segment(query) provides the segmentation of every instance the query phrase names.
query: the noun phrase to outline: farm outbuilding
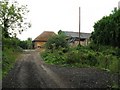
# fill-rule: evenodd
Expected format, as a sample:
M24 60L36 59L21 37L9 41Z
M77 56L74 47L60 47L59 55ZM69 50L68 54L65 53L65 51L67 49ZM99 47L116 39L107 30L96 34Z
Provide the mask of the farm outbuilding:
M48 39L54 35L56 35L54 32L50 31L45 31L42 33L33 40L33 44L35 49L39 48L43 48Z
M79 32L66 31L62 31L67 37L67 39L70 44L70 45L77 46L79 43ZM92 33L86 33L80 32L80 44L84 46L88 45L88 44L90 40L89 41L91 34Z

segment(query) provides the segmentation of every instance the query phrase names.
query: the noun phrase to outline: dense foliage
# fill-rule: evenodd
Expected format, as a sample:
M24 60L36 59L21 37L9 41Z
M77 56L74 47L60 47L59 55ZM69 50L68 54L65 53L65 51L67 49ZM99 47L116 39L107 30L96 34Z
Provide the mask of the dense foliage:
M32 43L31 45L32 42L30 38L27 39L29 40L21 41L17 38L3 38L3 47L2 48L3 50L0 54L2 53L2 70L3 76L5 76L11 68L15 62L16 58L19 56L23 49L31 49L32 47Z
M33 47L32 39L30 38L26 39L28 40L21 41L19 42L19 46L23 49L32 49Z
M21 32L31 26L30 25L30 24L26 22L23 22L25 18L25 15L28 11L26 7L26 6L21 5L19 8L19 4L16 1L12 2L9 1L11 0L3 0L1 1L0 2L0 34L1 32L0 36L3 36L0 39L0 48L2 43L2 53L1 51L0 53L2 57L2 71L3 77L6 75L15 62L16 59L16 57L17 59L21 52L22 51L23 45L25 45L25 44L21 45L22 41L21 41L16 37L18 33L22 33ZM31 39L30 39L26 41L27 48L31 48L30 47L31 42L30 44ZM0 62L1 64L1 60ZM2 39L2 42L1 41Z
M95 23L94 28L94 32L92 32L91 41L92 42L88 45L90 46L83 46L71 47L70 48L68 44L64 44L65 37L61 37L60 35L64 33L61 32L61 29L58 33L59 35L54 37L54 38L49 39L47 45L48 45L46 50L42 53L41 54L45 62L51 64L55 64L64 66L77 67L95 67L100 69L105 70L109 72L115 73L120 75L120 64L119 66L120 60L120 9L114 9L114 11L109 16L105 16L100 20ZM65 46L69 47L64 53L64 49L67 47ZM118 84L116 84L117 86L118 88Z
M92 37L91 37L94 43L97 44L106 45L110 45L116 47L120 47L120 9L116 9L116 8L111 12L113 13L108 16L105 16L100 20L95 23L94 28L94 32L92 33Z
M25 8L27 7L22 5L20 8L19 5L15 0L15 2L11 2L8 0L3 0L1 1L0 2L0 24L2 28L3 37L7 38L11 36L9 35L14 36L16 37L17 33L20 33L25 29L30 26L30 24L26 22L23 22L25 18L25 13L26 13L29 11Z
M46 51L42 53L42 56L45 61L46 62L50 64L56 64L64 66L81 67L95 67L109 71L116 73L119 73L120 74L119 66L118 64L120 60L120 55L119 53L120 49L111 47L109 46L98 46L99 50L96 48L97 49L93 49L92 50L93 46L81 47L83 46L79 47L79 50L78 47L72 48L68 48L70 49L66 52L63 52L62 48L58 50L53 50L55 51L51 52L47 50Z
M62 47L62 48L66 48L67 50L68 46L68 43L66 39L65 40L66 36L64 34L60 34L58 35L54 35L53 37L49 38L49 39L46 44L46 48L50 50L58 49Z
M2 30L0 25L0 81L2 78L2 73L1 75L2 71Z
M15 62L16 58L18 58L18 55L19 57L21 50L22 52L22 49L16 46L15 47L11 46L13 47L9 46L5 46L4 49L4 51L2 53L2 76L4 77L13 66ZM11 44L12 46L12 43Z

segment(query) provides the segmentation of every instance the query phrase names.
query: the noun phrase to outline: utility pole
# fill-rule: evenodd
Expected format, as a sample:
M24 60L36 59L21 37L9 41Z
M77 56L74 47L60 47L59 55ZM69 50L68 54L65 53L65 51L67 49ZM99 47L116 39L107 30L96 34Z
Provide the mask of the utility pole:
M80 6L79 8L79 46L80 44Z
M118 3L118 9L120 9L120 0Z

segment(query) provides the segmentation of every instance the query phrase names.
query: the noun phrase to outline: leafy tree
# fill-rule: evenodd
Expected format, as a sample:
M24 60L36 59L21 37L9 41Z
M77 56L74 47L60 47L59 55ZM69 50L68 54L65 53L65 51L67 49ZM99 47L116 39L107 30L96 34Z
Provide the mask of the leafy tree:
M64 48L68 48L68 44L65 38L67 37L63 34L59 34L61 35L56 35L48 39L47 43L46 44L46 48L49 49L53 50L54 49L59 49L60 47Z
M27 49L28 48L27 43L27 41L21 41L20 40L19 45L22 49Z
M106 45L110 45L116 47L120 47L120 42L119 44L120 40L120 9L116 9L116 8L111 12L113 13L108 16L105 16L101 19L95 23L94 28L94 32L92 32L92 36L91 37L94 43L97 44Z
M65 33L61 30L58 31L59 36L60 34L64 34Z
M24 49L32 49L32 38L28 38L28 39L24 41L20 41L18 45L19 46Z
M24 22L23 22L25 18L25 13L29 12L28 11L25 5L24 7L23 5L19 7L19 5L16 1L11 3L10 4L9 0L3 0L1 1L0 2L0 24L2 27L2 33L5 38L9 38L11 36L17 36L15 35L19 32L20 34L23 30L28 28L29 26L30 28L30 23Z
M16 1L14 2L9 2L13 0L3 0L1 1L0 2L0 33L2 33L1 36L2 34L2 39L0 37L0 40L2 40L2 60L3 77L7 71L8 72L13 65L16 59L20 53L20 52L22 49L20 48L21 44L25 44L22 42L17 38L16 39L16 35L31 26L30 25L30 24L26 22L22 22L26 19L25 16L25 15L28 11L25 5L24 7L23 5L19 7L19 5ZM1 45L1 41L0 42ZM26 44L26 41L25 42Z
M27 43L28 49L32 49L32 38L28 38L27 41Z

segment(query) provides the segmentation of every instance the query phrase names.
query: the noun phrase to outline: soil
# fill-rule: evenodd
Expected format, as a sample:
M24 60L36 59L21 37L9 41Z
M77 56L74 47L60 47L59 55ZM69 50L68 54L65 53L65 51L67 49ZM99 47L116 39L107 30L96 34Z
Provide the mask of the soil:
M2 79L2 88L111 88L113 84L114 83L118 83L118 79L119 79L117 74L112 74L108 72L104 71L94 68L76 68L64 67L55 65L51 65L45 64L40 55L38 51L32 50L25 50L20 59L18 60L17 61L14 66L10 71L6 77Z

